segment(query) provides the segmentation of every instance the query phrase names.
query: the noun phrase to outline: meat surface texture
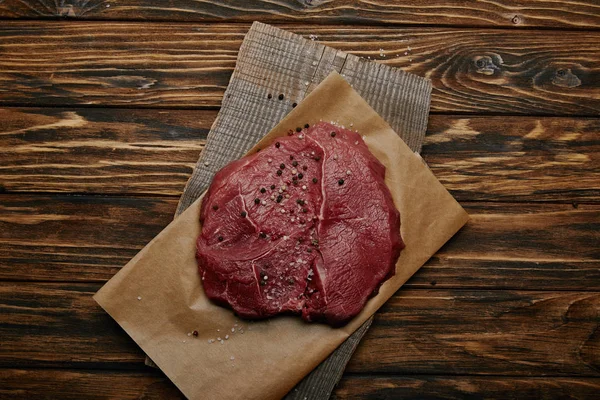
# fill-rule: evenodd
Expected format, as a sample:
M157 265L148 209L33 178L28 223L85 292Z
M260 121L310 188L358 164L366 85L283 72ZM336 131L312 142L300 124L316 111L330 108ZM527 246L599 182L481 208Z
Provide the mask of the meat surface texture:
M203 200L200 215L202 232L197 242L197 258L205 292L211 300L230 307L242 318L264 318L280 314L300 314L306 321L322 321L334 326L342 325L360 312L369 298L376 294L381 284L394 275L396 262L404 245L400 233L400 217L389 190L384 182L385 168L370 152L358 133L321 121L312 127L297 128L259 152L231 163L218 172Z

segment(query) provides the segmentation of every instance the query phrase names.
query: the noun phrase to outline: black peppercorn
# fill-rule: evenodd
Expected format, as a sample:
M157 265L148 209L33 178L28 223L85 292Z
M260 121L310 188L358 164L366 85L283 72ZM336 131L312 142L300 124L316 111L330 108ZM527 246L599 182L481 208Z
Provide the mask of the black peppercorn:
M265 193L266 191L266 189L265 188L261 188L260 191L261 193Z
M280 169L285 169L285 164L281 163L283 164L280 164L280 167L279 165Z
M276 202L279 203L282 201L283 197L282 195L278 195L276 199Z
M270 188L271 190L275 189L275 185L271 185Z
M318 179L317 178L313 178L312 181L312 182L316 184L318 181Z
M258 198L257 198L254 200L255 204L259 204L260 203L260 199Z
M319 161L320 160L320 156L316 156L314 159L316 160L314 161Z
M281 176L282 175L282 171L281 170L277 170L277 172L276 172L278 176Z
M294 109L297 105L298 104L294 102L292 105L292 106Z
M330 136L331 134L331 137L335 137L336 136L336 132L331 132Z
M193 332L193 336L196 337L198 337L198 333L199 334L197 330L194 330Z
M344 180L343 179L339 179L338 182L339 185L343 185L344 184Z
M272 94L269 93L267 97L269 99L273 98L272 97Z
M297 161L293 161L292 164L295 168L298 164L298 162Z
M262 232L260 232L259 236L262 238L266 238L267 234L266 236L266 233Z
M305 171L307 170L307 166L305 165L301 168Z
M248 214L244 211L243 210L240 214L242 218L245 218L247 215Z
M302 130L302 128L301 127L297 127L296 130L296 132L301 132Z
M225 239L221 236L219 236L218 239L219 242L221 242Z
M276 148L279 148L280 147L280 143L278 142L276 142L275 145Z
M299 179L302 179L303 178L303 174L301 173L299 173L298 176Z
M278 96L279 100L283 100L284 99L284 95L282 94L281 94Z
M308 123L304 125L304 128L309 128L309 124Z
M292 179L293 181L297 181L298 179L298 177L297 176L293 176Z
M308 209L307 208L303 208L302 212L303 210L303 213L308 213Z
M217 211L215 210L218 210L219 207L217 206L219 205L213 205L212 209L213 207L213 210Z
M260 286L265 286L266 284L267 283L263 280L260 280L259 282Z

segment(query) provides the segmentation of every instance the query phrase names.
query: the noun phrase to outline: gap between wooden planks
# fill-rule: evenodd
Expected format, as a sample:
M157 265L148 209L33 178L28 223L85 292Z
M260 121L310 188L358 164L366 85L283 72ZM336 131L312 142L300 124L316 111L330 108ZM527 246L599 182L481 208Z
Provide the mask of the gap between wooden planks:
M233 69L241 41L250 26L243 24L181 24L98 22L5 21L0 28L0 48L4 49L0 65L0 84L5 90L0 99L0 105L160 107L215 107L219 105ZM430 79L434 87L431 108L433 112L569 115L597 116L600 112L600 31L575 32L530 30L517 32L489 29L359 27L354 26L282 25L280 27L306 36L317 35L322 43L343 51L372 59ZM294 98L285 98L290 109Z
M182 0L171 0L166 6L151 0L62 2L43 0L5 0L0 6L0 18L65 18L92 20L143 20L220 22L224 20L249 22L259 20L269 23L280 22L300 22L336 24L342 23L361 24L392 24L396 25L418 24L523 28L528 27L540 27L580 29L596 29L600 27L600 13L598 4L567 0L559 1L539 1L528 3L525 7L521 1L503 0L492 2L467 2L455 0L439 0L435 1L411 0L399 2L392 0L381 0L377 2L344 0L332 2L321 0L288 0L284 1L252 0L241 2L237 0L212 0L197 2Z
M217 114L210 110L174 110L62 108L0 108L0 158L4 161L0 168L0 192L39 192L179 196L204 145L207 133ZM436 176L459 201L483 200L487 201L530 202L551 201L555 202L598 203L600 195L600 118L570 118L431 115L422 155Z

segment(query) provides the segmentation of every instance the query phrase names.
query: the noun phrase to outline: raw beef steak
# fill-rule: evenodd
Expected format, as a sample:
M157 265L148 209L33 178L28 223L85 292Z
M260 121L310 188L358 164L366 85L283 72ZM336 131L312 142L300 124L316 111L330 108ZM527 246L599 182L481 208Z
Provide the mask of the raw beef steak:
M247 318L264 318L283 313L301 314L306 321L323 321L335 326L344 324L360 312L369 298L377 293L379 286L394 274L396 261L404 245L400 235L400 217L388 188L384 182L385 168L370 152L361 137L356 133L322 121L313 127L298 128L261 151L231 163L217 173L202 202L200 218L202 232L197 242L197 258L205 292L210 299L233 308L239 316Z

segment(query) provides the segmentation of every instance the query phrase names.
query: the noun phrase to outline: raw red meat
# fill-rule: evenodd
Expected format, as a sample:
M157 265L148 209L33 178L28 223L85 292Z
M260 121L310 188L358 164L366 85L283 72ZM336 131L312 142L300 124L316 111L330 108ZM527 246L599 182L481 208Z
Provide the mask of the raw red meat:
M293 133L257 153L231 163L217 173L202 203L200 218L202 232L197 242L197 257L205 291L209 299L231 307L239 316L247 318L263 318L285 313L301 314L306 321L323 321L335 326L345 323L360 312L369 298L377 293L379 286L394 274L396 261L404 245L400 235L400 217L388 188L384 182L385 168L370 152L358 133L322 122Z

